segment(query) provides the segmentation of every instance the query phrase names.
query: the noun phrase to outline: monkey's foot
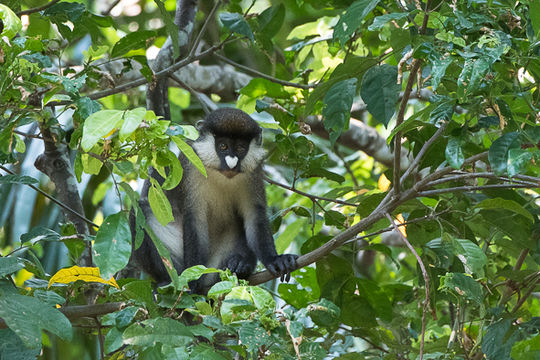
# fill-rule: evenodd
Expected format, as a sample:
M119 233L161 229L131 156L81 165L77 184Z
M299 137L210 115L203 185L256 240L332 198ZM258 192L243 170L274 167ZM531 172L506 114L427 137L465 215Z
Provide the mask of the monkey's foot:
M238 255L233 255L228 259L223 267L231 270L231 272L236 274L239 278L246 279L252 274L256 267L256 263L252 259L248 259L242 256Z

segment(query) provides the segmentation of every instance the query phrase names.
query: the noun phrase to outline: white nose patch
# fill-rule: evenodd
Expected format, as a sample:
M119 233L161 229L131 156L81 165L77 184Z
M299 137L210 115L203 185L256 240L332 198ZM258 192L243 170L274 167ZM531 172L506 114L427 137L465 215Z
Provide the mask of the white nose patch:
M232 157L227 155L225 158L225 160L230 169L232 169L236 166L238 162L238 158L236 156Z

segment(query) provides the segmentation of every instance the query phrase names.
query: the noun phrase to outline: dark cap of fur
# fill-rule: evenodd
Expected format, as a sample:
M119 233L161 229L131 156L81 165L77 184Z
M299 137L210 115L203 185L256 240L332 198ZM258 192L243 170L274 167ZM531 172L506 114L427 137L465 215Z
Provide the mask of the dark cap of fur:
M220 136L250 138L254 138L260 134L262 130L255 120L254 120L246 113L240 110L232 108L221 108L209 114L203 122L200 130L204 131L208 131L215 135Z

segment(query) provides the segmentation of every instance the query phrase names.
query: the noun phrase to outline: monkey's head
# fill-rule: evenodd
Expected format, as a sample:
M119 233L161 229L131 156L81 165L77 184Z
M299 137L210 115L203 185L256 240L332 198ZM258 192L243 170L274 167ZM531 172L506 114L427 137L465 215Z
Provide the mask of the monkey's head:
M258 168L264 159L265 153L262 147L262 128L249 115L240 110L232 108L222 108L211 113L203 120L198 123L199 138L195 142L193 146L206 168L217 170L230 179L240 173L249 173Z

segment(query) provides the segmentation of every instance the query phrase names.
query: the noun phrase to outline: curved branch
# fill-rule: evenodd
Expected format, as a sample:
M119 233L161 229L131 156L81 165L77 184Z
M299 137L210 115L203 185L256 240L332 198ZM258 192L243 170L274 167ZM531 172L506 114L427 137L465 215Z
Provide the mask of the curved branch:
M17 16L20 17L23 15L28 15L34 13L39 12L48 8L59 2L61 0L52 0L52 1L42 6L29 9L21 11L16 13Z

